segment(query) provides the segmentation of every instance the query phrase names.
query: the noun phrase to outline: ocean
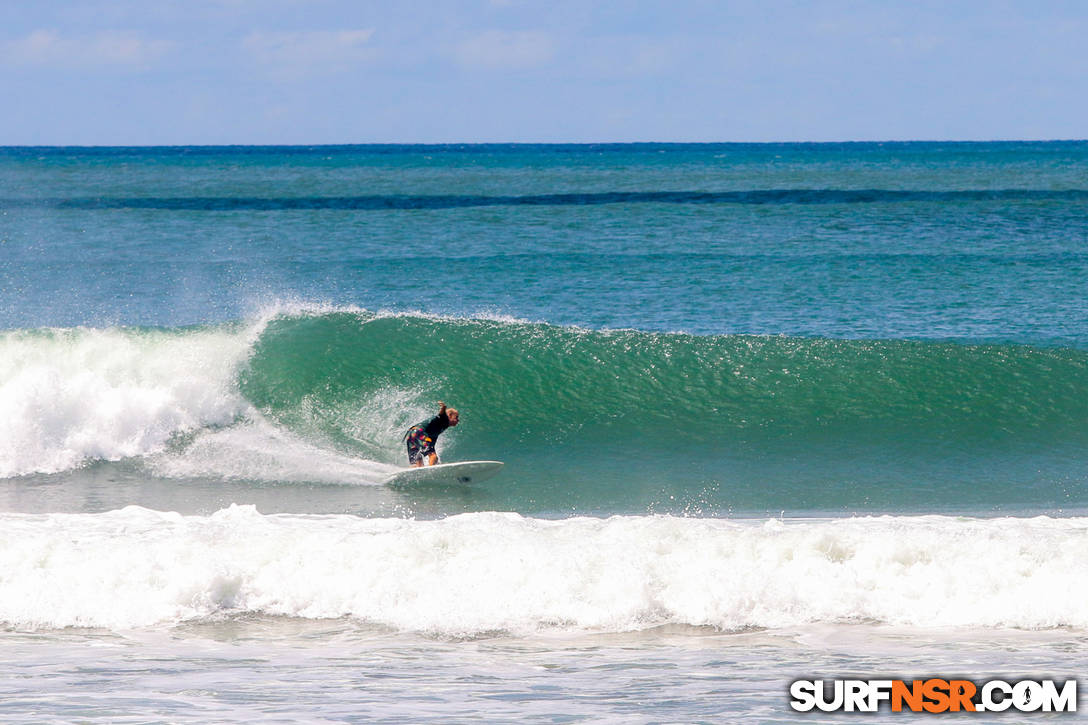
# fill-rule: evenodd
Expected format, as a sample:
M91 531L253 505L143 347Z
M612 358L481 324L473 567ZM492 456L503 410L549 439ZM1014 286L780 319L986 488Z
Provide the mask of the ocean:
M100 148L0 148L0 717L6 722L783 722L795 719L789 689L794 679L1075 679L1088 660L1088 142L672 144ZM504 460L501 476L476 485L381 486L404 461L403 431L436 412L440 400L461 410L462 423L438 439L443 460ZM885 707L866 722L912 719ZM856 722L857 713L821 713L820 721Z

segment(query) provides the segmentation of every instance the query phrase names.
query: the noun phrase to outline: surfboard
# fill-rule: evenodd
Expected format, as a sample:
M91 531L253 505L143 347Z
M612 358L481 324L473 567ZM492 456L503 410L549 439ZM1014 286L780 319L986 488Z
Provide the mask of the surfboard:
M437 484L472 484L491 478L499 473L504 464L498 461L466 461L428 466L406 468L386 478L383 483L387 485Z

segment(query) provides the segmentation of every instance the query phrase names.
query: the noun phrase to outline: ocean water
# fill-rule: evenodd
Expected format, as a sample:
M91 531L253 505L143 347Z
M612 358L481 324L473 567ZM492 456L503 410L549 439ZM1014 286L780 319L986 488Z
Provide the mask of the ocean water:
M791 720L790 681L860 677L1076 678L1088 658L1088 142L989 143L415 146L0 149L0 716L6 722L296 722L447 721L770 722ZM463 423L438 440L444 460L503 459L501 476L474 486L387 487L379 482L404 462L402 431L434 412L440 400L461 409Z

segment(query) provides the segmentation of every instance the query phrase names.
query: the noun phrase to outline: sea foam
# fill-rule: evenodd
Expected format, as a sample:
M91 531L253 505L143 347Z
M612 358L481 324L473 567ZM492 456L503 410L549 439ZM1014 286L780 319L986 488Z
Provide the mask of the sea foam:
M617 632L674 624L730 630L791 627L819 623L877 622L903 626L1041 628L1088 626L1088 519L966 519L934 516L857 518L824 521L691 519L662 516L540 520L509 513L464 514L440 520L366 519L343 515L262 515L253 508L233 506L209 516L184 516L134 507L101 514L0 514L0 621L19 629L71 627L136 628L227 616L255 614L308 618L351 618L397 630L461 637L497 631L521 634L550 630Z
M62 471L95 459L116 460L159 451L174 435L203 427L228 424L250 408L234 384L237 365L246 358L259 324L247 329L207 328L182 332L120 328L95 329L81 328L14 331L0 334L0 477Z

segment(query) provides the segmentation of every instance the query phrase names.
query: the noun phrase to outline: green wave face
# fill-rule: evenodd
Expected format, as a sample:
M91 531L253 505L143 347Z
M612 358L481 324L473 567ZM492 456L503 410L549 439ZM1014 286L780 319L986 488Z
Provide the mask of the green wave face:
M433 414L439 400L461 409L462 425L444 434L439 451L449 459L501 459L521 483L511 497L594 508L627 503L667 508L718 509L945 507L1039 501L1051 506L1086 503L1083 448L1088 441L1088 355L1077 350L903 341L859 341L582 330L511 321L338 313L273 319L259 339L240 382L243 394L271 421L343 451L387 462L401 461L403 429Z

